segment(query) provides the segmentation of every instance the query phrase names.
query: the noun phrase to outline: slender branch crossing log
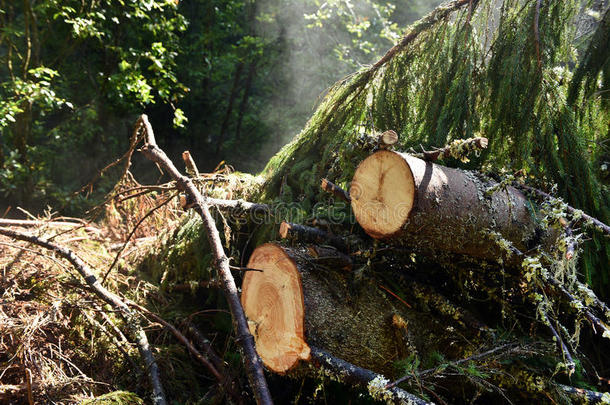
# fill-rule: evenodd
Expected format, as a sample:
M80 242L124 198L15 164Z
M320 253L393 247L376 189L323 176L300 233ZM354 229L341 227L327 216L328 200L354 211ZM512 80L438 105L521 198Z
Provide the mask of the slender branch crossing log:
M339 250L345 252L349 251L343 238L328 233L320 229L298 224L291 223L284 221L280 225L279 234L282 239L293 239L305 243L310 243L322 245L329 245L333 246Z
M561 384L556 385L572 398L576 403L589 404L606 404L610 403L610 393L606 392L597 392L585 389L579 388L574 387Z
M151 318L165 327L178 339L197 360L201 362L220 383L224 383L225 378L211 363L208 358L202 355L192 344L178 329L158 315L134 302L128 301L128 305L133 307L146 316Z
M535 224L529 211L526 197L512 186L489 195L485 191L497 183L487 183L471 172L437 165L403 153L383 150L371 155L360 164L355 172L350 192L353 210L358 222L371 237L378 239L394 239L423 252L432 251L436 254L438 250L494 260L501 256L501 248L486 234L490 231L498 232L518 247L524 248L526 243L534 237Z
M242 303L248 319L250 329L255 338L257 350L267 368L275 373L286 374L298 373L300 362L311 362L312 350L310 345L314 345L352 364L391 376L395 371L392 367L392 360L401 348L417 345L397 339L392 322L393 315L398 313L410 324L410 328L424 334L444 335L425 316L403 307L395 308L374 283L364 282L357 291L350 290L350 282L345 271L337 267L319 267L306 247L287 248L271 242L255 248L247 267L262 269L264 272L248 272L244 278L242 289ZM425 346L433 342L419 342Z
M589 221L599 230L607 235L610 235L610 226L591 216L581 212L581 216L585 221ZM515 186L529 192L533 193L542 198L547 199L553 199L554 197L547 193L543 191L526 185L520 184L515 183ZM579 210L569 205L566 207L566 211L573 215L575 215Z
M336 248L312 245L307 248L308 254L312 257L312 261L317 265L333 269L339 269L349 271L351 270L353 264L351 258L347 255L340 252Z
M212 198L207 198L208 204L223 209L230 210L234 212L247 212L251 214L260 214L271 215L271 208L268 204L256 203L249 202L242 200L228 200Z
M254 340L248 329L248 324L242 307L240 303L237 288L229 267L229 260L224 251L220 237L213 218L209 211L207 199L203 196L195 186L192 180L182 175L167 156L156 144L152 127L149 122L147 116L143 114L139 120L143 123L146 133L145 146L140 150L148 159L162 166L176 182L177 188L187 194L194 201L193 207L200 216L207 234L211 250L215 260L215 265L222 283L222 288L225 294L234 321L237 334L237 341L242 348L248 377L258 404L273 404L265 379L261 362L254 347Z

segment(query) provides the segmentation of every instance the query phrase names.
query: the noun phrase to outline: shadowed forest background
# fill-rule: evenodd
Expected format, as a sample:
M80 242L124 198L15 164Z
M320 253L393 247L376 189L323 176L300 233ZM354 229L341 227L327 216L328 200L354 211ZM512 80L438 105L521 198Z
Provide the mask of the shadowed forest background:
M0 283L0 403L117 404L270 403L268 395L277 403L532 403L610 403L610 211L610 4L603 0L153 0L0 0ZM285 261L298 276L296 302L304 307L300 333L281 355L302 360L297 366L275 369L263 358L265 373L247 348L250 340L265 348L263 326L287 314L283 301L263 295L267 287L249 293L255 305L268 302L269 313L246 308L246 281L268 276ZM410 206L393 232L378 233L378 214L412 185L412 194L392 208ZM400 173L384 184L386 171L407 165L411 183L402 188ZM373 191L371 223L359 208L369 185ZM429 174L435 170L450 181L428 190ZM173 162L188 177L175 176L165 157ZM281 347L283 331L267 347ZM196 167L182 153L188 149Z
M379 58L400 36L405 27L440 3L436 1L373 2L259 1L146 1L94 2L36 1L16 2L7 0L2 3L1 100L0 186L2 211L17 205L39 212L48 205L66 214L79 213L93 202L73 193L89 182L100 169L127 149L135 116L146 111L155 127L160 145L174 156L188 148L203 171L213 170L223 159L237 170L258 173L275 152L301 130L327 88L342 77ZM94 198L105 195L118 179L109 175L95 189Z

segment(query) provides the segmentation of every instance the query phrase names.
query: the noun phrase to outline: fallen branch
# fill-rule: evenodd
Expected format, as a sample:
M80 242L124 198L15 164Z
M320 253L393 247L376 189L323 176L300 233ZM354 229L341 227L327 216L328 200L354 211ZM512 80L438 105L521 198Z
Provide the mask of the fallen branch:
M197 327L190 322L187 319L184 323L189 333L195 342L209 359L216 369L221 373L225 373L225 364L222 358L216 354L217 353L213 350L211 342L207 339Z
M44 226L54 228L69 228L73 229L80 228L96 233L100 233L100 230L94 227L89 226L85 226L81 223L66 221L55 221L33 220L0 219L0 226L7 227L42 227Z
M597 332L596 327L603 331L601 335L610 339L610 327L609 327L590 311L588 307L575 297L557 280L544 272L540 272L543 278L542 281L548 286L552 288L559 293L569 302L570 306L578 311L582 311L586 317L592 324L592 328L596 334ZM517 256L521 259L525 259L526 255L513 245L505 240L504 241L503 246L509 253ZM591 295L590 299L599 307L607 312L608 307L591 292ZM578 283L580 287L583 284Z
M301 242L326 245L330 245L346 253L348 250L347 246L343 238L328 233L320 229L298 224L291 223L284 221L280 224L279 234L282 239L294 239Z
M341 382L353 385L359 387L365 387L372 398L394 404L425 405L432 404L400 388L395 387L387 388L388 380L381 375L370 370L359 367L335 357L328 353L318 348L311 346L311 355L312 363L317 367L323 370L324 374Z
M122 354L129 363L133 369L136 369L136 364L128 353L123 346L123 343L105 327L105 326L92 316L85 310L80 311L90 323L92 325L97 329L108 337Z
M597 219L567 204L566 211L573 215L580 215L581 218L592 223L601 231L607 235L610 235L610 226L609 226ZM546 199L551 200L555 198L549 194L539 189L515 182L513 183L514 187L533 193L542 198Z
M131 301L127 301L128 305L136 309L145 316L153 319L168 329L187 349L198 361L202 363L219 382L224 382L224 378L218 371L211 362L200 353L180 331L171 324L156 314L146 308L141 306L136 303Z
M219 356L215 352L210 341L206 338L200 330L187 319L184 322L188 332L192 339L199 347L220 373L226 376L226 381L231 383L229 389L233 392L237 393L241 392L240 383L238 379L233 374L232 369L226 369L224 360ZM233 399L240 405L244 403L244 397L238 397Z
M574 387L561 384L557 384L557 388L558 387L568 394L572 399L585 404L606 404L610 402L610 393L604 392L597 392L585 389L579 388Z
M106 289L97 279L89 266L72 251L64 247L38 237L11 230L6 228L0 228L0 234L19 240L29 242L50 250L56 253L70 262L97 296L120 313L130 331L134 336L146 368L153 391L153 395L152 400L155 405L164 405L167 403L159 374L159 370L150 348L148 340L144 331L139 324L135 315L121 298Z
M575 369L575 364L573 359L568 348L565 344L556 330L552 325L547 315L543 315L545 323L550 330L554 337L554 339L558 346L560 351L565 357L567 361L566 365L568 373L568 376L570 376L574 373Z
M483 137L472 138L455 140L450 144L442 148L431 151L424 151L419 154L415 154L415 156L427 161L435 161L439 159L445 159L452 157L456 159L463 160L466 158L467 154L473 151L478 151L487 148L488 144L488 139Z
M590 321L593 326L593 330L597 333L596 327L603 331L602 334L610 339L610 328L589 310L581 301L576 298L569 292L565 288L561 283L552 277L547 276L544 281L551 286L556 290L562 294L569 302L571 307L582 310L587 319Z
M215 260L215 265L222 283L222 288L225 294L234 321L237 334L237 341L243 350L245 359L246 371L256 399L259 404L272 404L271 398L264 375L261 361L254 347L254 340L249 331L247 321L240 302L237 288L229 267L229 260L224 251L220 237L214 221L209 211L207 199L199 191L191 179L182 175L163 151L157 146L152 128L147 117L144 113L137 121L142 122L145 130L145 144L140 151L150 160L164 168L176 182L176 186L180 191L184 192L194 201L193 208L201 217L210 245L211 250Z

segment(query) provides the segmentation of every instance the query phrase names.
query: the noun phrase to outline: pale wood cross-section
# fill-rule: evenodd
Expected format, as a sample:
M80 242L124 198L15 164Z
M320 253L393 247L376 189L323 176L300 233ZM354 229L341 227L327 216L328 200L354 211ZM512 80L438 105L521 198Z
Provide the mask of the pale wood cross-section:
M385 150L377 152L366 159L360 164L355 173L350 191L352 207L358 223L363 227L368 234L375 238L387 238L400 231L407 220L414 204L415 195L415 182L410 167L400 154Z
M286 254L285 250L277 245L269 243L258 247L254 252L248 263L248 268L264 270L260 272L248 272L244 279L241 300L247 317L250 330L255 339L257 352L266 366L277 373L285 373L297 366L299 360L310 360L310 349L305 341L304 330L304 321L305 311L301 277L294 260Z

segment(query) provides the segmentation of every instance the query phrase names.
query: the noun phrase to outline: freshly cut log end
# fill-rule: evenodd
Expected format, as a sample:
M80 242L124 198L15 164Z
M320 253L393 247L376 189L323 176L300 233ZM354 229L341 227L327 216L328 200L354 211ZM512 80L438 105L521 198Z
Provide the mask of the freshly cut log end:
M280 246L270 243L258 247L249 260L248 268L264 270L260 272L248 272L244 279L241 299L244 310L249 322L250 331L255 339L257 351L263 362L268 368L277 373L285 373L296 367L300 360L310 360L310 349L305 341L304 330L304 301L300 274L294 261Z
M411 169L404 158L400 154L390 151L382 150L365 159L357 168L354 175L350 191L352 209L358 222L369 235L375 238L382 239L388 238L400 231L408 219L414 204L416 193L414 177Z
M389 130L384 132L379 136L379 141L378 141L380 149L381 148L388 148L398 142L399 138L398 134L393 130Z

